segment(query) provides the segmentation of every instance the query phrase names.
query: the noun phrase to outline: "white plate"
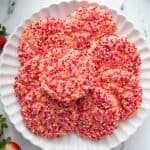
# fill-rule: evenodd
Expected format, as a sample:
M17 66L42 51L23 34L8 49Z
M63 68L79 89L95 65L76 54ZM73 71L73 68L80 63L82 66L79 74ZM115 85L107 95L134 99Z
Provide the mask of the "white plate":
M109 10L118 26L119 35L122 36L128 37L128 39L135 43L141 55L142 62L142 66L140 76L140 83L143 89L143 102L141 107L135 116L129 120L121 122L119 126L112 136L104 139L97 142L93 142L88 140L82 139L74 134L70 134L64 137L55 140L45 139L37 136L28 131L24 124L23 124L20 112L20 106L14 93L13 87L14 79L20 67L18 60L18 54L17 50L19 38L23 31L26 26L36 19L49 16L65 19L67 15L71 13L74 10L81 6L88 4L87 2L64 2L56 5L52 5L47 8L41 9L40 12L35 13L28 19L23 22L10 37L3 51L2 56L0 67L0 90L2 97L2 102L10 120L14 125L17 130L27 139L33 144L45 150L94 150L99 149L104 150L108 150L118 145L129 138L130 135L134 133L141 124L142 123L150 108L150 50L146 47L144 39L142 39L138 31L134 28L133 24L128 21L124 16L120 15L114 10L108 9L105 5L104 7ZM96 5L96 3L91 3L92 5Z

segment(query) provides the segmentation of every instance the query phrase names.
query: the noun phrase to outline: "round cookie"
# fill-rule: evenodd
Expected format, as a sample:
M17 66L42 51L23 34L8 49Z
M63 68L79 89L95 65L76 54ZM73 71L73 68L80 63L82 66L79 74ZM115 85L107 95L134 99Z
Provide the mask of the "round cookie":
M142 90L139 84L139 81L136 76L129 72L123 70L115 69L112 69L105 71L100 74L97 81L97 85L102 87L103 88L109 93L114 95L117 99L120 109L119 114L120 112L120 119L122 120L126 120L131 117L136 113L142 102Z
M91 6L87 5L82 7L81 7L75 11L69 16L67 17L66 22L67 25L72 28L72 31L81 31L89 32L93 34L101 34L101 36L107 35L116 34L117 30L116 24L115 23L112 18L111 14L106 10L103 8L99 6Z
M141 62L140 55L135 45L125 38L120 38L116 36L105 36L100 39L102 40L97 41L97 43L96 48L92 51L94 56L97 57L98 60L100 64L98 64L102 67L100 67L100 71L106 68L109 69L113 69L117 68L122 70L126 70L130 72L131 72L137 76L139 74Z
M40 63L40 72L41 72L40 76L40 80L42 88L49 93L52 97L61 101L67 101L76 100L81 97L85 95L88 91L92 83L91 76L92 78L92 73L95 68L94 69L94 64L92 61L91 57L87 57L83 52L79 50L69 49L59 49L55 50L54 48L54 54L53 52L49 52Z
M41 136L47 138L54 138L62 136L69 132L73 130L76 124L76 120L78 119L77 109L77 105L73 102L69 103L62 103L55 100L50 97L43 91L39 88L31 90L24 99L23 103L21 105L21 112L23 120L23 121L28 129L33 133L39 136Z
M19 59L22 65L27 61L34 57L34 56L44 54L54 48L61 47L66 47L71 44L70 39L69 37L65 36L64 29L64 22L58 19L52 18L42 18L31 23L25 30L22 36L21 37L18 50L19 54Z
M116 98L103 89L99 87L97 87L87 95L79 100L77 104L78 104L78 107L79 119L76 126L75 131L79 136L92 140L99 140L113 134L114 130L117 128L119 119L119 112L118 114L119 109L118 107Z
M69 35L74 39L75 43L77 49L82 49L90 47L90 46L93 42L94 39L94 41L105 35L116 35L117 31L117 28L115 23L112 18L111 14L103 8L99 6L87 6L89 5L81 7L75 11L69 16L67 17L66 24L65 28Z
M25 65L21 67L16 77L15 76L14 88L15 94L19 101L20 102L22 102L23 101L25 96L33 89L37 87L40 87L39 76L39 66L40 60L41 60L43 56L35 56L34 58L29 60L29 61L24 64Z

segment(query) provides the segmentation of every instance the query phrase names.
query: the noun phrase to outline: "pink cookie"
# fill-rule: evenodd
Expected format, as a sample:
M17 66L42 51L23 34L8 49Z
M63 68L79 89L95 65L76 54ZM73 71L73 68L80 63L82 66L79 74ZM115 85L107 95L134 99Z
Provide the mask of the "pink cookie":
M89 89L92 83L92 74L95 68L94 69L94 64L91 57L87 57L83 52L79 50L69 49L54 49L54 50L48 53L41 62L40 65L40 72L41 72L40 76L40 80L42 88L50 94L50 96L61 101L69 101L76 100L83 96L85 96Z
M123 70L115 69L111 69L101 73L98 78L96 88L98 84L98 86L100 86L105 89L108 93L113 94L116 98L120 107L120 112L119 110L121 120L126 120L131 117L136 113L138 108L141 106L142 100L142 90L139 84L139 81L136 76L129 72Z
M58 47L68 47L70 44L70 38L66 36L65 37L64 28L64 24L61 20L53 18L42 18L42 19L32 22L25 30L22 36L21 37L18 51L19 53L19 59L21 63L22 66L24 63L32 58L37 55L41 55L46 53L51 50Z
M117 99L106 91L98 87L94 89L86 96L82 98L78 101L78 107L79 119L76 126L75 131L79 136L92 140L99 140L113 134L114 130L117 128L119 119L119 108L117 103Z
M38 70L40 61L42 58L43 60L42 56L37 56L25 63L23 67L21 67L16 77L15 78L14 88L17 99L18 97L19 102L22 102L23 101L25 96L32 90L35 88L40 87L39 76L39 68Z
M100 63L100 70L102 70L106 68L110 69L114 69L117 68L121 70L125 70L131 72L137 76L138 76L140 69L141 62L140 55L135 45L125 38L120 38L116 36L105 36L101 38L102 39L96 42L98 42L96 47L94 51L95 53L95 58L97 55L98 60Z
M33 133L39 136L41 136L47 138L54 138L62 136L69 132L73 130L76 124L76 120L78 119L77 109L77 105L73 102L69 103L63 103L53 99L46 94L48 93L46 93L39 88L35 89L34 89L28 93L24 99L23 103L21 105L21 112L23 120L23 121L28 129Z
M67 27L71 29L71 33L73 30L73 35L77 34L77 36L81 35L83 37L95 37L95 38L104 36L105 35L109 35L116 34L117 32L117 28L115 23L112 18L111 14L106 10L103 8L99 6L91 6L87 5L82 7L81 7L75 11L67 18L66 23Z

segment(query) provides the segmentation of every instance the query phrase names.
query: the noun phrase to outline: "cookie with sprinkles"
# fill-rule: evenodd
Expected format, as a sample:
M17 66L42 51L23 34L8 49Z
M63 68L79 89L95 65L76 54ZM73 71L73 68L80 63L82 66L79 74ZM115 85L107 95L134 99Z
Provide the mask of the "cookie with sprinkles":
M40 77L41 87L51 95L51 97L52 97L61 101L69 101L76 100L81 97L85 95L88 91L92 83L91 80L92 74L90 77L90 73L92 73L94 69L94 65L91 58L84 55L86 54L79 50L69 49L54 49L54 54L53 52L49 52L40 63L40 73L41 71Z
M78 107L79 119L75 128L75 132L80 136L91 140L99 140L113 134L114 130L117 128L119 119L119 112L118 114L119 109L116 98L112 95L103 89L99 87L97 87L87 95L79 100L77 104L78 104Z
M41 55L54 48L67 46L71 43L69 39L70 39L69 37L65 36L64 29L64 22L58 19L52 18L42 18L31 23L24 31L22 36L21 37L18 50L19 54L19 59L21 63L22 66L24 63L32 58L37 55Z
M122 70L126 70L138 76L140 69L141 62L140 55L135 45L136 44L131 43L127 38L121 38L117 36L105 36L101 38L102 39L96 42L98 42L96 47L94 51L93 50L95 57L97 57L99 59L100 65L100 70L104 68L106 68L113 69L118 68Z
M92 40L93 38L96 39L101 37L105 35L116 35L117 31L117 28L115 23L112 18L111 14L103 8L99 6L90 6L89 5L81 7L68 16L66 20L66 27L68 30L68 31L73 38L76 43L76 47L82 49L82 47L85 48L89 47L90 44L93 43Z
M23 67L21 67L18 73L15 78L14 87L15 94L18 99L19 102L22 102L23 101L25 96L33 89L36 87L40 87L39 76L39 68L38 70L39 64L41 59L43 59L42 56L37 56L25 63Z
M21 105L21 112L23 120L23 121L28 129L33 133L39 136L46 138L56 138L64 135L69 132L73 130L76 124L76 120L78 119L77 109L77 105L73 102L69 103L65 103L59 102L53 99L43 91L39 88L35 89L34 89L28 93L25 97L23 102Z
M139 81L136 76L131 73L124 70L115 69L112 69L105 71L100 74L99 79L97 82L97 84L106 90L108 91L106 92L113 94L117 99L120 109L119 111L121 120L126 120L131 117L136 113L138 109L141 105L142 101L142 89L140 85L139 86Z

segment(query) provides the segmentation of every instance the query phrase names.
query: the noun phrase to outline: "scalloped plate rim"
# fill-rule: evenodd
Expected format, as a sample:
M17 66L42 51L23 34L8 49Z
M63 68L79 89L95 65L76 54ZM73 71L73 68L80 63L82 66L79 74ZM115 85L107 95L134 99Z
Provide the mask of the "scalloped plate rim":
M99 5L99 3L95 2L82 1L78 0L79 1L61 2L56 2L56 3L44 8L42 8L38 11L34 13L29 17L22 22L24 23L19 24L16 28L15 30L10 36L7 43L6 44L4 48L4 50L1 56L2 58L4 54L5 56L5 50L9 44L9 41L14 37L16 32L17 32L18 28L22 27L22 26L26 25L25 22L31 19L35 14L39 14L41 11L49 9L52 7L59 5L64 4L64 3L69 5L69 4L73 2L75 3L79 3L77 2L81 3L84 2L86 3ZM150 52L150 50L146 44L146 41L145 40L139 31L135 28L134 24L130 21L128 21L126 17L117 11L104 5L100 5L103 7L107 8L109 10L114 12L118 15L120 15L120 16L125 18L125 20L133 26L135 31L138 32L140 38L143 39L145 45L145 49L146 47ZM146 109L144 113L145 113L143 118L142 119L142 120L136 127L134 131L135 132L130 133L129 136L127 136L118 143L115 144L110 146L109 148L111 148L115 147L120 144L124 141L128 139L131 135L135 133L138 128L140 127L143 122L144 118L147 116L148 112L149 108L150 110L150 104ZM2 103L4 107L4 109L9 119L13 124L17 131L26 139L34 145L39 147L42 148L43 148L42 146L37 143L34 142L27 138L21 131L17 129L17 127L14 122L10 117L8 113L8 109L7 111L6 106L3 102L3 100L2 101ZM2 98L0 99L4 99L3 98L3 94L1 92ZM0 73L1 75L1 70ZM0 86L1 88L1 83ZM1 65L0 67L1 69Z

